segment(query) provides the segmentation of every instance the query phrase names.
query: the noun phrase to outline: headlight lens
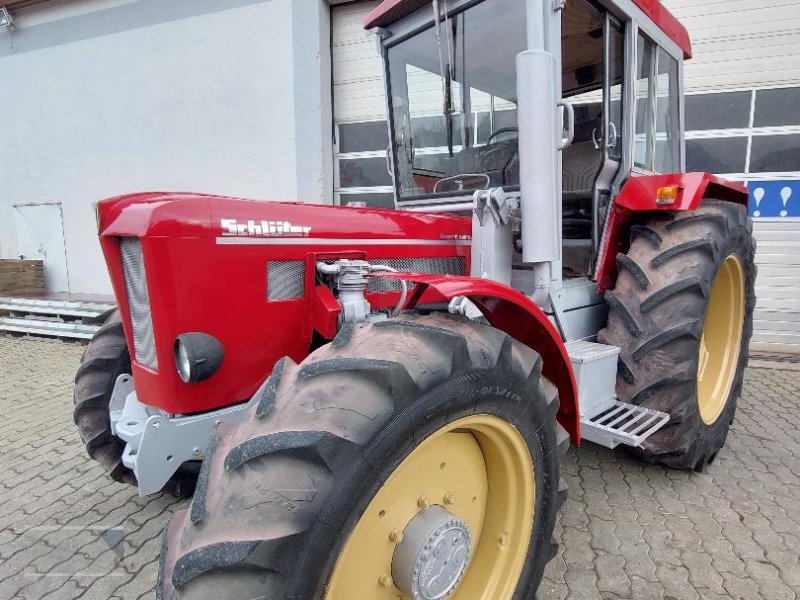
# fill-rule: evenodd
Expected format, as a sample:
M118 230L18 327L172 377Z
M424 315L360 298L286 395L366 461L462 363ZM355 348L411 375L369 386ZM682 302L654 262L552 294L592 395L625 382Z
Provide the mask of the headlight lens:
M207 334L198 332L180 334L174 341L174 354L177 371L183 383L193 383L205 380L215 373L221 365L224 355L223 347L217 339Z
M182 381L189 384L191 377L191 364L186 346L180 340L176 340L176 362L178 373Z

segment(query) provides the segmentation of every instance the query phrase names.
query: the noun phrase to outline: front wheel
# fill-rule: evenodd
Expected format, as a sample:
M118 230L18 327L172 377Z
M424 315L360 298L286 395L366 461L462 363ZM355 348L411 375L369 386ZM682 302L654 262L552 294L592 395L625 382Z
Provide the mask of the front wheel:
M258 402L240 424L220 430L204 465L192 507L176 514L167 528L158 590L163 599L304 598L325 600L388 599L520 600L534 595L545 565L557 551L552 535L557 510L565 495L558 462L569 444L566 433L555 423L558 401L555 387L542 377L538 354L490 326L447 315L407 316L356 328L345 326L333 343L314 352L299 366L284 358L257 394Z

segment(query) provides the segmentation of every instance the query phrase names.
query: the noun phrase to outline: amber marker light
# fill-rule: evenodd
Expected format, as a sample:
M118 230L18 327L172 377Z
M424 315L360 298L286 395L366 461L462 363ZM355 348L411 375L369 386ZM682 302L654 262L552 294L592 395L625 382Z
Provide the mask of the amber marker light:
M680 186L661 186L656 191L656 204L663 205L674 204L677 200L680 189Z

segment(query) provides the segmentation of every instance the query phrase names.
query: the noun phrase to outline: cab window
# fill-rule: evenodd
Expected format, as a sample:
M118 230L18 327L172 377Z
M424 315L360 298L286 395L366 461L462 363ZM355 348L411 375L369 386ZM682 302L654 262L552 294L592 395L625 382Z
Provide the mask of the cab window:
M680 98L678 61L640 32L637 42L637 64L635 85L635 146L634 159L636 166L648 171L662 173L676 172L680 170L680 127L679 102Z

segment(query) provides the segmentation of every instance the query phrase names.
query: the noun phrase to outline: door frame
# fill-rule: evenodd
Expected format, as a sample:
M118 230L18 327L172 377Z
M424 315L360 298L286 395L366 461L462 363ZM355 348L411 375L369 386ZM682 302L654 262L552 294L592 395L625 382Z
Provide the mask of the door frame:
M70 293L71 289L68 255L66 244L66 236L64 228L64 215L63 206L60 201L33 201L29 202L20 202L12 204L12 210L15 217L15 230L17 245L17 256L23 256L20 253L20 230L17 221L17 214L20 213L19 209L46 206L57 206L60 219L60 231L63 250L63 256L64 274L66 289L54 291L57 293ZM45 285L47 289L47 265L45 265Z

